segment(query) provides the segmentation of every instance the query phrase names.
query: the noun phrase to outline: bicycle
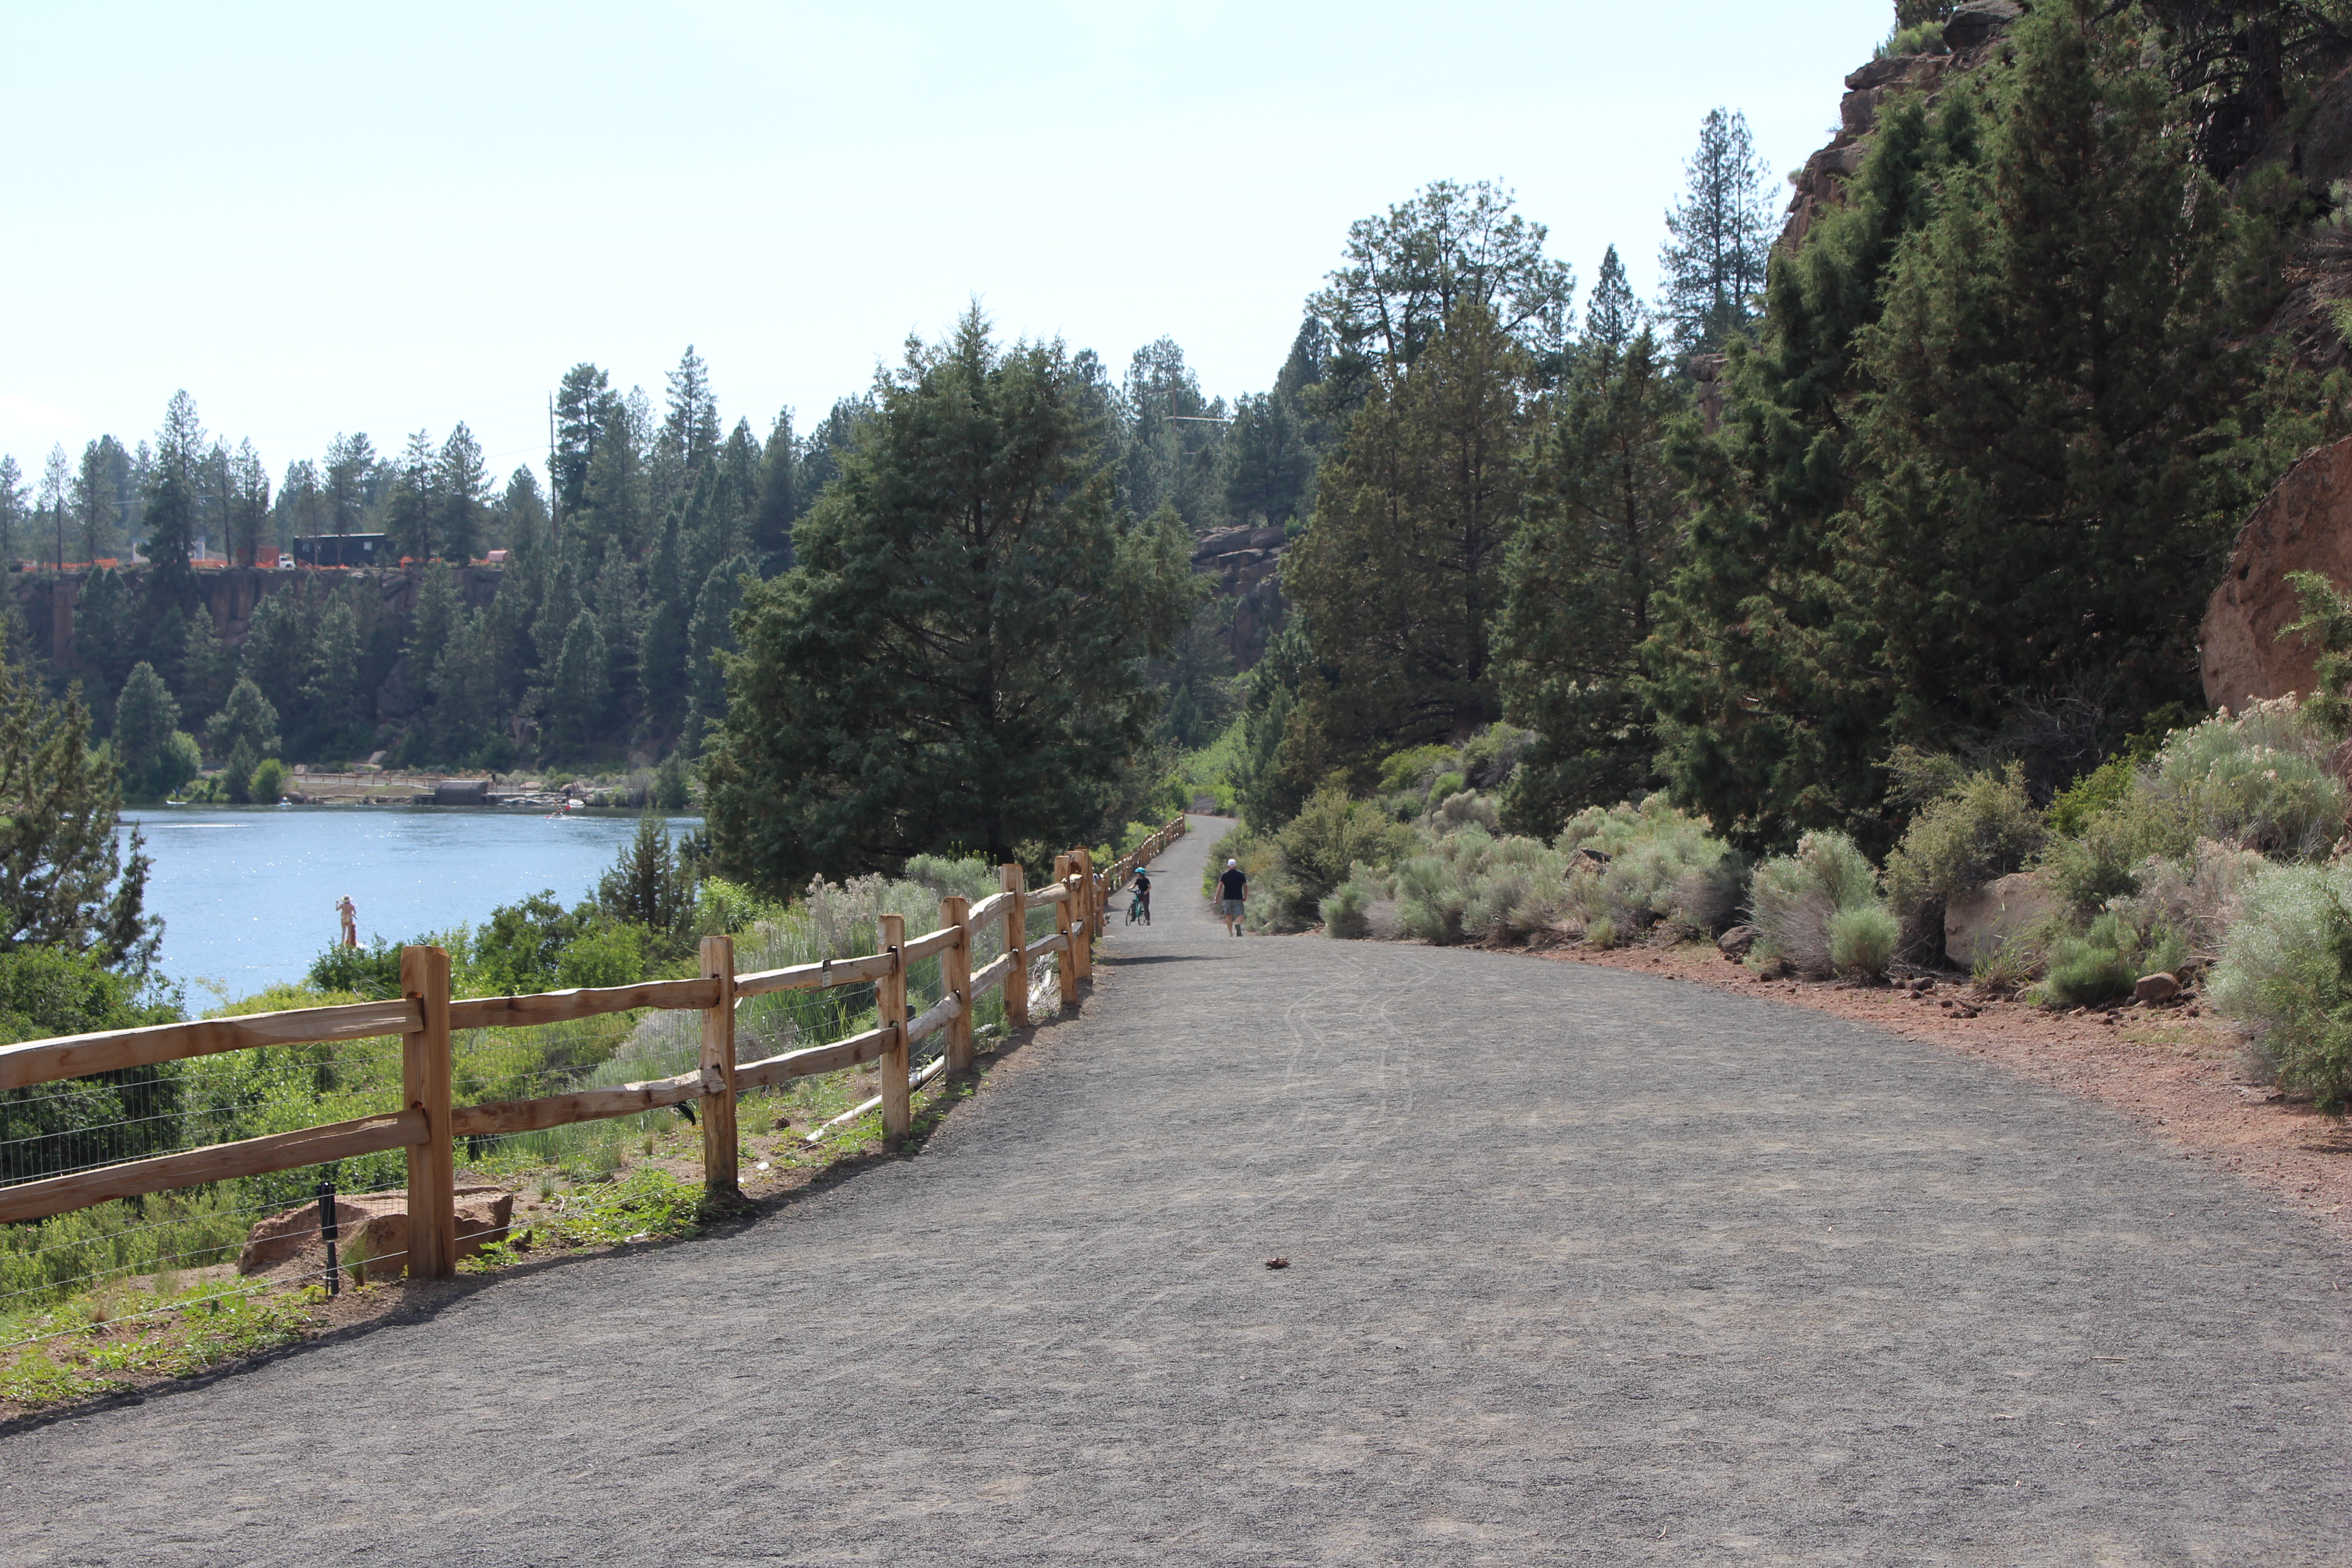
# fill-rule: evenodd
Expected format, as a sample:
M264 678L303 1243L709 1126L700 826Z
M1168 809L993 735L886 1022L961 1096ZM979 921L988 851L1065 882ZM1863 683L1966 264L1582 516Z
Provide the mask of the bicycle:
M1139 886L1132 890L1132 896L1127 912L1127 924L1140 922L1148 926L1151 923L1150 905L1150 890L1148 887Z

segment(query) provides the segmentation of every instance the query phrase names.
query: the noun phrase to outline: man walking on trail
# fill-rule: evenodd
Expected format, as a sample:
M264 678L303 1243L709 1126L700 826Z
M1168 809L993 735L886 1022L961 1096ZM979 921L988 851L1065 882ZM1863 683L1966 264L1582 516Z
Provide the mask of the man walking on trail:
M1230 934L1241 936L1247 879L1239 868L1237 860L1229 858L1226 868L1218 878L1219 898L1218 902L1220 917L1227 923Z

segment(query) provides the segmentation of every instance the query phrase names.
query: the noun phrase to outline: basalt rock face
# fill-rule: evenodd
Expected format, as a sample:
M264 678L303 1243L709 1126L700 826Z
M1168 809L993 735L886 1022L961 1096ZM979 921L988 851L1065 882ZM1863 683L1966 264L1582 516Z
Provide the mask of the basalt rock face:
M2312 691L2315 684L2315 653L2304 638L2279 634L2302 616L2300 601L2286 579L2292 572L2315 571L2341 587L2352 584L2352 437L2308 452L2280 479L2242 529L2200 626L2200 671L2207 702L2237 710L2254 700Z
M1258 660L1286 618L1286 603L1280 591L1280 563L1288 543L1286 529L1276 526L1227 528L1208 533L1198 541L1192 559L1195 569L1212 579L1218 593L1236 602L1226 648L1237 669L1247 669Z
M1847 75L1837 135L1790 179L1794 188L1780 245L1793 254L1818 216L1843 202L1843 184L1862 167L1864 141L1875 128L1880 106L1888 99L1915 89L1934 98L1954 73L1972 68L1989 56L2005 27L2023 13L2016 0L1969 0L1956 10L1944 29L1945 52L1879 58Z

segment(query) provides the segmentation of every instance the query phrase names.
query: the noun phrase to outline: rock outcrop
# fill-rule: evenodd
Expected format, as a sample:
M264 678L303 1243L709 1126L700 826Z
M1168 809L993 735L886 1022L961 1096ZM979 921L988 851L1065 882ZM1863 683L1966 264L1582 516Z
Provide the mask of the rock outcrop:
M337 1195L334 1211L339 1231L340 1261L345 1268L362 1265L370 1280L395 1279L405 1271L408 1243L408 1220L404 1191ZM261 1274L297 1261L308 1271L324 1268L324 1247L320 1237L320 1205L315 1201L262 1221L253 1227L236 1262L239 1274ZM500 1187L462 1187L457 1190L457 1256L464 1258L508 1235L515 1194Z
M1280 563L1288 543L1286 530L1278 526L1226 528L1201 536L1192 558L1196 570L1212 578L1218 593L1235 601L1234 618L1227 636L1227 650L1238 670L1250 668L1263 655L1267 645L1286 619L1286 602L1280 592Z
M1981 889L1949 900L1945 912L1945 951L1952 963L1966 969L1995 954L2005 941L2027 934L2056 911L2056 898L2039 877L2028 871L2001 877Z
M2305 638L2279 634L2301 616L2301 605L2286 577L2298 571L2316 571L2341 587L2352 584L2352 437L2306 453L2281 478L2242 527L2200 626L2200 668L2206 701L2236 710L2255 700L2312 691L2315 683L2315 653Z

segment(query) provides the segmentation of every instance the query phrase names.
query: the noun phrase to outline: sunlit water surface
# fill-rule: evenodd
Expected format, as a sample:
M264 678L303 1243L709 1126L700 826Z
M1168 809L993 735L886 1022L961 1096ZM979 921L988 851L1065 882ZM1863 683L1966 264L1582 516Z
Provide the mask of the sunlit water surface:
M244 996L276 982L298 980L337 935L336 900L348 893L356 906L362 941L379 935L395 942L484 919L494 907L547 889L569 905L586 895L637 827L634 813L574 812L562 818L492 808L282 807L142 807L125 811L124 832L135 823L144 834L152 865L146 908L165 920L160 967L168 977L187 986L192 1009L209 1005L206 982ZM698 818L668 818L674 836L698 826Z

